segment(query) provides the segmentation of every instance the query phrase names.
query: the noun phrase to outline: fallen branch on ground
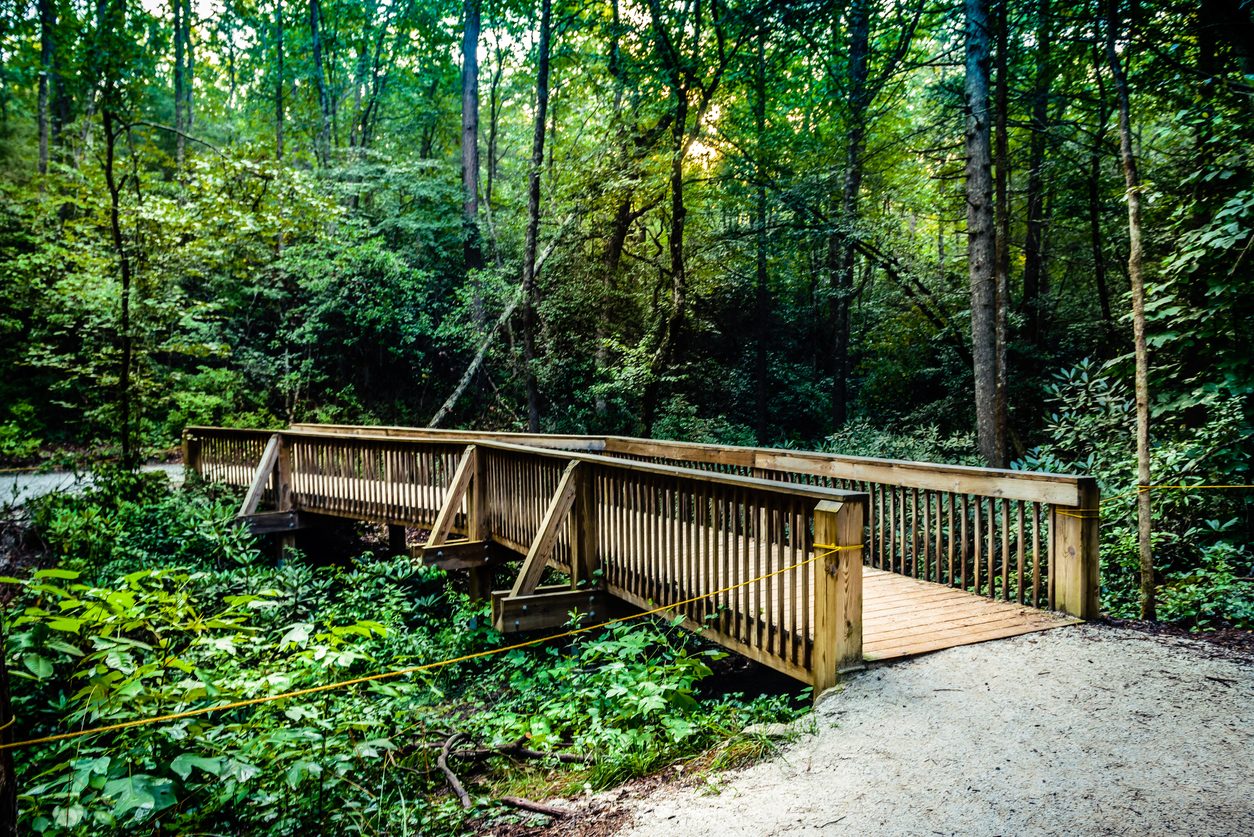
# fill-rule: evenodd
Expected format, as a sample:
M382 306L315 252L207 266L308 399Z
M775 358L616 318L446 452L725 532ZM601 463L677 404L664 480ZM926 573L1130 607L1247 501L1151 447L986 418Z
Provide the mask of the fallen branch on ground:
M473 807L473 803L469 795L456 775L448 765L448 759L454 746L466 736L460 733L456 733L448 738L442 746L440 755L437 760L437 765L444 775L448 783L460 800L463 808L468 810Z
M506 796L500 798L499 802L521 809L557 818L570 816L573 812L560 808L518 797Z

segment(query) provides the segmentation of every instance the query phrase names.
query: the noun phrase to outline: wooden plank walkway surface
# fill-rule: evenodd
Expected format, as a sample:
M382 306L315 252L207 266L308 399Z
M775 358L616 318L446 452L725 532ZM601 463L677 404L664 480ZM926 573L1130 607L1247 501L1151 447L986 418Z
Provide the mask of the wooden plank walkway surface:
M996 601L961 590L868 567L863 567L863 653L866 661L883 661L1080 623L1081 619L1006 602Z

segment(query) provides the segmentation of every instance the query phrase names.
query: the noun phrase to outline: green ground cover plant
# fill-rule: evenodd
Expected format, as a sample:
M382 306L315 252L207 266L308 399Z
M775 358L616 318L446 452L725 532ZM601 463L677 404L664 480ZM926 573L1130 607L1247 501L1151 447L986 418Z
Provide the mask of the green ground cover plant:
M359 686L16 750L22 828L31 833L269 833L457 834L528 816L495 801L507 794L575 793L611 785L737 742L747 724L798 718L807 695L755 696L705 693L702 686L721 654L666 622L640 620L616 625L568 640ZM307 688L368 674L434 662L507 644L488 625L486 607L471 603L450 576L399 557L363 551L348 561L319 564L292 550L276 561L231 523L236 499L204 485L171 492L162 475L98 474L94 488L82 494L50 495L31 508L33 531L45 545L47 566L6 580L5 651L20 739L94 727ZM442 747L456 737L450 764L467 787L472 807L463 809L437 765Z

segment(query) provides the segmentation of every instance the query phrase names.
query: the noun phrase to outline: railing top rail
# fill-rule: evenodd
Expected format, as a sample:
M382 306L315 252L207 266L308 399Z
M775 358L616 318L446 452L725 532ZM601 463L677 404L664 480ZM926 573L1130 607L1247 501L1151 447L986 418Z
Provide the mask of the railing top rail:
M249 431L240 429L197 426L186 428L187 433L200 436L264 433L290 438L323 441L332 438L365 443L376 442L406 445L441 443L462 445L473 444L485 448L531 456L568 461L572 459L597 465L613 470L676 477L691 481L750 489L808 499L845 501L865 499L864 493L729 474L619 458L581 451L553 449L473 437L442 434L439 439L381 435L357 432L339 438L333 433L299 430Z
M566 434L534 434L522 432L469 431L431 428L416 428L397 426L377 426L294 423L289 428L294 431L317 433L328 435L354 435L383 436L395 438L412 438L487 439L538 447L596 451L604 450L606 443L606 437Z
M756 468L926 489L1069 506L1079 505L1081 487L1091 483L1093 478L1077 475L839 455L814 451L746 447L613 436L556 435L449 430L418 428L296 424L292 429L330 434L381 435L398 438L488 439L550 448L661 457L735 467Z
M1040 472L838 455L814 451L743 447L642 439L627 437L606 437L606 452L646 456L660 456L752 468L800 473L926 489L1073 506L1079 503L1080 487L1090 481L1090 477Z

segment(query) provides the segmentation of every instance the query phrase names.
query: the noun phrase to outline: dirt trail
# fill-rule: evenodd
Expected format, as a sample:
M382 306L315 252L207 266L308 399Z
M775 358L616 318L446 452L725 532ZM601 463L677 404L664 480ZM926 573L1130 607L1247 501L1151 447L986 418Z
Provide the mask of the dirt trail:
M1254 835L1254 660L1192 640L1156 637L1110 626L1084 625L940 652L848 677L841 691L825 697L812 719L800 721L798 729L811 728L769 761L714 779L717 788L664 788L631 803L635 820L622 835L874 835Z

